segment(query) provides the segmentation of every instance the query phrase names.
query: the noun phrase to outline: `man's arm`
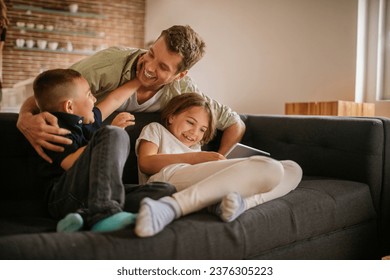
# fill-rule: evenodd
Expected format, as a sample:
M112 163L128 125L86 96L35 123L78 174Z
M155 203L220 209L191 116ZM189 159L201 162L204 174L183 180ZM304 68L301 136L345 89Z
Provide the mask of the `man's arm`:
M112 113L122 105L135 91L139 88L141 84L138 78L134 78L134 79L127 82L113 91L109 93L107 97L102 101L98 104L96 105L100 110L102 115L102 119L104 120Z
M239 142L242 138L245 132L245 125L241 119L237 123L233 124L224 130L222 136L219 149L218 152L223 155L225 155L233 145Z
M69 139L62 136L70 133L68 130L59 128L56 117L47 112L40 113L35 101L34 97L31 96L25 100L21 107L17 123L17 127L27 139L36 151L42 158L51 163L52 159L44 152L43 148L58 152L63 152L63 147L54 144L56 143L68 145L73 142Z
M70 66L70 68L79 72L89 83L92 93L97 99L98 104L106 95L114 90L125 82L131 79L131 68L138 55L143 52L138 49L123 47L110 47L81 60Z

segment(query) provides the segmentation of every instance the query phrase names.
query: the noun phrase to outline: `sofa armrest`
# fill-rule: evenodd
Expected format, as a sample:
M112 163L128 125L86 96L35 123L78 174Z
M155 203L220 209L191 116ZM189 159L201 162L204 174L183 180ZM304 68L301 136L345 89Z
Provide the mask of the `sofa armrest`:
M390 118L380 118L384 125L385 134L384 153L384 163L383 184L381 196L381 210L380 215L381 225L381 229L383 244L383 251L384 255L390 255L390 174L389 176L390 170Z

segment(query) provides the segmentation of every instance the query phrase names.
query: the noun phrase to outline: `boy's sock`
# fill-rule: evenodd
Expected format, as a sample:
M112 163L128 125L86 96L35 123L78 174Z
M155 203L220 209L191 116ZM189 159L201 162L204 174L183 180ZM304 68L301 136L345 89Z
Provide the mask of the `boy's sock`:
M135 229L135 233L140 237L147 237L152 236L163 230L165 226L181 215L180 207L176 200L172 197L167 196L162 198L158 200L153 200L149 198L146 198L141 201L141 205L139 213L137 219Z
M129 225L134 223L137 215L129 212L118 212L118 213L103 219L98 222L94 225L92 226L91 231L96 232L105 232L119 230L124 228L128 226Z
M57 232L75 232L79 230L83 227L84 221L83 223L83 219L80 214L76 213L71 213L57 223L57 229L56 227Z
M213 214L217 216L220 216L222 212L221 211L221 202L214 204L207 207L208 212Z
M230 193L222 199L221 206L221 212L220 217L223 221L228 222L230 222L234 220L243 213L246 209L247 208L244 200L238 193L234 192Z

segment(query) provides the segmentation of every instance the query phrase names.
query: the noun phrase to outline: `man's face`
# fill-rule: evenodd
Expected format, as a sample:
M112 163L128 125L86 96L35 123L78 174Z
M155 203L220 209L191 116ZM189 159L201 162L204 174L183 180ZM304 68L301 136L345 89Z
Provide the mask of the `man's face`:
M163 86L170 83L175 80L181 79L183 77L187 74L187 70L179 73L177 73L178 69L178 65L182 62L182 58L179 54L175 53L169 51L166 45L164 38L160 37L152 46L149 51L142 56L139 60L138 65L138 72L137 76L144 87L150 90L158 90Z

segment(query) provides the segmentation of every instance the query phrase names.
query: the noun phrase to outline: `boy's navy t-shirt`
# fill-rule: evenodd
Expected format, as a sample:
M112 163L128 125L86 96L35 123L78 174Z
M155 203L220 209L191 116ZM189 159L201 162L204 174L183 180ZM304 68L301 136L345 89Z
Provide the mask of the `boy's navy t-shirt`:
M100 110L95 106L93 110L95 122L91 124L83 124L83 117L72 114L61 112L52 112L53 115L57 117L59 127L69 130L71 133L64 136L72 140L72 144L68 145L58 144L64 147L64 152L56 152L48 150L45 150L46 154L53 160L52 164L42 160L41 174L43 178L47 178L48 185L52 185L65 171L61 166L61 162L70 154L73 153L81 147L87 145L94 132L102 126L102 118Z

